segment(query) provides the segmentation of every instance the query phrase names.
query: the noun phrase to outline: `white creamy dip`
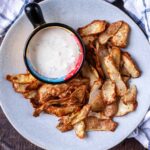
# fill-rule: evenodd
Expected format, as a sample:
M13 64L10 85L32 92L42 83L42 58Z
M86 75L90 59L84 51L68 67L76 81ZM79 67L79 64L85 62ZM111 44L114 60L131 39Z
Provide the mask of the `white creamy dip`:
M80 54L80 50L76 40L75 39L72 32L61 27L48 27L41 30L37 33L33 37L28 46L28 55L31 63L36 71L37 71L42 75L49 78L58 78L67 75L70 71L74 69L77 63Z

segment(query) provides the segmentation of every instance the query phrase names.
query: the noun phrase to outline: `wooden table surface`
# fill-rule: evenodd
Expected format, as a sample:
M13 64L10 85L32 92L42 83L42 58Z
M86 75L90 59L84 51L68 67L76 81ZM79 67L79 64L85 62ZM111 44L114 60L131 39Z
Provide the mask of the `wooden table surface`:
M8 121L1 109L0 107L0 150L42 150L42 149L32 144L21 136L12 126ZM123 141L123 142L111 149L112 150L145 150L144 148L139 142L132 138L133 139L127 139ZM123 5L122 0L118 0L114 3L112 3L121 9L125 11L123 8ZM2 39L0 39L0 44L2 41ZM37 2L39 1L41 0L37 0Z

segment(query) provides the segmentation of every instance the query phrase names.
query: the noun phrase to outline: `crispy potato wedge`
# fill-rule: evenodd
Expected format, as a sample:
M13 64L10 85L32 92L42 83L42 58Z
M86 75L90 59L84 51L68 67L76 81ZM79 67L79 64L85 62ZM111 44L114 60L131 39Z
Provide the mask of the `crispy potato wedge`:
M87 105L84 105L83 107L75 118L73 118L73 120L71 122L72 125L74 125L79 122L83 120L87 117L89 112L90 112L91 107L88 103Z
M107 22L103 20L94 20L94 21L87 25L78 29L78 33L82 36L93 35L103 32L105 30L107 23Z
M56 97L62 93L66 91L67 91L67 90L69 86L70 85L68 85L64 83L64 84L55 85L49 84L45 84L40 87L38 91L39 97L39 101L41 104L45 102L50 98L52 97Z
M111 50L110 54L112 57L114 61L115 65L119 71L120 67L121 55L121 51L118 47L114 47L114 45Z
M104 62L106 66L107 70L108 73L111 80L115 82L116 86L117 94L119 96L121 96L125 94L127 90L127 88L121 77L120 73L117 69L114 63L113 58L109 55L110 56L106 56L104 59Z
M123 59L125 69L128 71L131 76L131 77L136 78L140 76L141 74L141 73L137 66L131 57L129 53L125 52L123 52L122 55L122 61Z
M90 45L92 52L93 50L93 55L92 55L94 63L95 62L94 66L98 73L100 77L104 78L104 73L101 66L101 63L99 55L99 47L100 49L98 41L96 39L95 43L91 43Z
M128 84L129 79L130 81L130 77L126 76L122 76L122 79L127 86Z
M91 106L91 110L95 112L98 112L103 110L105 106L105 104L102 97L102 93L101 90L97 90L97 91L90 93L89 103Z
M71 113L76 112L80 110L80 106L76 105L70 105L72 106L60 107L51 106L43 110L45 111L45 112L49 114L53 114L59 117L67 115ZM35 112L34 115L35 116L36 116Z
M134 111L137 106L137 90L135 85L130 86L128 82L130 78L134 78L139 77L141 73L134 61L128 53L120 50L127 46L128 38L130 29L128 24L122 21L118 21L110 24L103 20L95 20L85 26L78 29L78 32L82 38L84 44L86 48L86 52L85 61L81 70L76 77L72 79L65 83L59 84L47 84L39 81L31 75L29 71L24 74L11 75L7 75L5 78L11 82L15 91L22 94L25 98L29 100L34 110L33 114L36 118L42 112L59 117L59 122L56 128L62 132L65 132L74 129L77 136L81 139L86 136L86 131L113 131L117 128L118 124L113 121L113 117L117 117L122 116Z
M85 103L84 99L85 101L85 97L87 86L86 85L82 85L76 89L71 95L70 97L73 99L76 99L78 104L84 104Z
M137 95L137 89L135 85L131 85L129 89L127 91L125 95L121 97L121 102L122 100L125 104L130 103L135 103Z
M60 98L65 98L69 96L77 89L81 86L85 86L86 84L87 88L89 88L89 84L90 80L86 78L84 79L85 78L81 79L75 79L71 80L66 84L69 86L67 90L62 93L61 93L57 96ZM87 92L86 95L87 97Z
M109 104L110 104L116 101L115 85L115 83L113 82L109 79L105 81L102 87L102 96L104 103Z
M102 45L107 43L110 38L117 33L117 32L121 27L123 22L122 21L118 21L116 22L115 22L109 25L109 26L106 30L106 31L101 34L100 33L99 40L100 44L102 44Z
M130 29L128 24L124 22L123 23L121 26L121 27L117 32L111 39L111 41L114 46L121 47L123 48L127 46L128 38Z
M88 116L92 116L97 118L101 120L110 119L108 116L104 116L106 115L102 112L96 112L90 111L90 114L89 112Z
M44 110L46 110L51 106L57 106L55 105L64 107L67 109L69 108L66 108L73 105L77 106L76 105L80 106L78 105L83 105L85 101L84 100L86 92L86 85L83 85L78 88L68 97L60 99L51 99L44 103L38 108L36 109L34 113L36 117L37 116Z
M86 131L114 131L116 128L118 124L110 119L106 120L101 120L95 117L89 116L91 117L87 117L85 120Z
M33 90L38 90L38 88L40 88L43 84L41 81L35 80L33 83L28 85L26 89L26 90L30 90L28 91Z
M83 107L80 111L74 112L73 113L66 116L62 116L60 120L59 119L60 123L59 124L63 126L64 125L66 125L73 126L79 122L83 121L88 115L90 111L90 105L86 104L88 105L83 106Z
M98 38L97 37L96 35L89 35L87 36L83 36L82 39L84 43L86 46L90 45L90 43L91 43Z
M40 105L37 98L33 98L29 99L30 102L31 103L33 108L38 109L36 108L40 107Z
M23 94L26 99L33 99L38 98L38 94L37 90L34 90L24 93Z
M104 115L108 117L112 117L115 116L116 112L117 114L118 108L118 103L116 102L109 105L106 105L105 109L104 110Z
M125 65L123 65L120 70L121 75L124 76L131 78L130 77L132 76L130 74L124 66Z
M73 129L73 126L70 124L63 124L62 122L58 122L60 123L55 127L62 132L64 132L69 131Z
M108 75L106 67L104 62L104 58L109 55L109 53L107 49L105 47L101 46L100 45L99 54L100 60L102 68L106 78L109 78L109 75Z
M88 102L91 106L91 110L95 112L96 112L100 111L104 109L105 105L102 98L102 94L100 89L101 85L101 82L97 81L95 82L94 83L94 84L91 89L89 97L89 102Z
M8 75L7 74L6 79L14 83L27 84L32 83L36 80L31 74L27 73L28 74L22 74L12 75Z
M137 107L137 103L135 100L135 103L131 103L123 104L125 103L121 100L120 99L118 106L118 111L115 116L123 116L129 113L134 111Z
M13 83L13 87L16 92L21 93L25 93L29 91L25 89L27 88L29 84L23 84L17 83Z
M102 82L97 71L96 70L96 69L87 63L86 62L82 68L81 72L83 77L91 79L90 80L90 86L92 87L95 81L101 81Z
M81 121L79 122L74 125L74 129L77 136L77 137L81 138L81 139L85 137L86 133L85 129L85 125L84 121Z

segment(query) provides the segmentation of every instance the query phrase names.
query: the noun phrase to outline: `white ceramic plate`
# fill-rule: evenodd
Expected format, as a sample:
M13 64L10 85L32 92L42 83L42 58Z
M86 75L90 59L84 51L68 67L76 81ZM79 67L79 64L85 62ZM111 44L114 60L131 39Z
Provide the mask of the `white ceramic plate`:
M74 131L62 133L55 128L57 124L57 118L49 115L43 114L36 118L32 116L33 109L28 101L23 98L20 94L15 93L10 83L7 81L5 79L6 74L18 73L25 72L26 69L23 60L23 48L28 35L32 32L33 28L28 20L25 15L21 16L10 29L5 38L1 47L0 62L0 96L1 106L4 112L11 123L17 131L30 141L39 146L46 149L57 150L85 150L92 150L90 149L99 150L103 150L112 147L120 142L128 136L136 127L140 122L144 116L150 104L150 93L149 89L150 85L150 71L149 67L150 53L150 49L149 44L141 30L138 27L130 18L121 11L112 5L100 0L48 0L50 1L45 1L41 4L45 19L48 22L59 22L67 24L71 26L76 29L79 27L84 25L95 19L104 19L113 22L117 20L123 20L127 22L131 27L130 41L129 46L125 49L130 52L137 62L142 71L142 76L131 83L136 83L138 90L138 107L136 111L126 116L119 118L114 119L120 124L115 132L92 132L88 133L88 137L82 140L78 139L75 135Z

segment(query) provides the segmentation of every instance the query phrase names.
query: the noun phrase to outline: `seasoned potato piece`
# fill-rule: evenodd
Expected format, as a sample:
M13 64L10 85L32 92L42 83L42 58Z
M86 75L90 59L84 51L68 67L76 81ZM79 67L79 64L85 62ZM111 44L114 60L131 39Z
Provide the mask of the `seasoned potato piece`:
M97 81L99 80L95 81L92 87L91 86L91 90L90 93L91 93L100 89L102 85L101 81Z
M70 124L71 126L71 121L78 115L81 110L77 112L74 112L65 116L62 116L59 120L61 124L67 124L65 125Z
M115 65L113 61L113 58L109 55L110 56L106 56L104 59L104 62L106 66L108 74L111 80L115 82L116 86L117 94L119 96L121 96L125 94L127 90L127 88L121 77L121 76Z
M83 105L84 103L85 96L86 92L86 87L87 89L86 85L83 85L79 87L68 97L60 99L51 99L46 102L38 108L35 110L34 114L37 116L44 110L51 106L57 105L60 106L67 107L65 106L78 105Z
M114 114L116 114L118 110L118 105L116 101L115 103L109 104L111 105L106 105L105 109L104 110L104 115L108 117L112 117L116 115Z
M98 131L114 131L116 128L118 124L110 119L106 120L101 120L95 117L90 116L86 118L85 121L86 131L95 131L93 130Z
M129 79L130 81L130 77L126 76L122 76L122 79L127 86Z
M117 32L112 38L111 41L114 46L122 47L123 48L127 46L127 44L129 32L130 29L128 24L124 22L123 23L121 27Z
M104 58L109 55L109 54L108 50L104 47L101 46L99 51L99 55L102 68L106 78L109 78L106 67L104 62Z
M89 112L90 112L91 106L88 104L84 106L83 107L75 118L73 118L73 120L71 122L72 125L74 125L79 122L83 120L87 117Z
M94 66L98 73L100 77L104 78L104 74L101 66L101 61L100 60L99 53L100 47L98 42L96 39L95 43L91 43L90 45L91 49L93 52L92 51L93 55L92 53L93 59L94 63L95 62Z
M97 36L95 35L90 35L82 37L82 39L85 45L88 46L89 44L95 40L96 40Z
M53 85L51 84L45 84L40 87L38 91L39 97L39 101L41 104L45 102L46 101L51 97L57 96L66 91L67 91L67 90L69 86L70 85L68 85L64 83L64 84Z
M122 61L123 59L125 69L128 71L131 76L131 77L135 78L139 77L141 73L140 72L140 71L133 60L129 54L130 53L124 52L122 54Z
M89 64L85 62L84 66L82 68L81 72L83 77L89 78L90 80L90 86L92 87L95 81L101 81L100 77L99 77L98 73L95 68L90 65Z
M131 103L123 104L125 103L121 100L120 99L118 106L118 111L115 116L123 116L129 113L134 111L137 107L137 102L133 103Z
M74 125L74 129L77 136L82 139L83 138L84 138L86 133L85 130L85 125L84 121L81 121L79 122Z
M127 44L130 29L128 24L122 21L118 21L110 24L103 20L95 20L85 26L78 29L78 32L80 35L86 48L85 61L81 70L76 77L72 79L67 82L59 84L47 84L38 80L31 75L29 71L24 74L11 75L7 75L5 78L11 82L15 91L22 94L31 104L34 109L33 116L38 117L42 112L59 117L59 122L56 128L62 132L65 132L74 129L76 136L81 139L85 137L87 131L113 131L117 128L118 124L112 120L115 117L123 116L135 110L137 106L137 89L135 85L130 85L128 82L129 79L139 77L141 73L134 61L128 53L120 50L128 45Z
M38 97L38 93L37 90L33 90L28 92L27 92L23 94L25 98L29 99L36 98Z
M84 106L83 107L80 111L76 111L75 113L75 111L71 114L66 116L62 116L60 120L60 124L62 125L65 124L63 125L68 125L73 126L79 122L84 120L88 115L90 111L90 107L92 107L88 104Z
M100 89L101 85L101 82L97 81L95 82L94 83L94 84L91 89L89 97L89 102L88 102L91 106L91 110L95 112L99 111L104 109L105 106L102 98L102 94Z
M92 116L96 117L101 120L107 119L111 119L107 116L104 116L106 115L102 112L94 112L90 111L90 114L89 112L88 116Z
M132 85L127 91L125 95L121 97L121 102L122 100L125 104L130 103L135 103L137 94L137 89L135 85Z
M76 89L70 96L72 99L76 99L76 100L78 104L83 104L84 102L84 100L86 92L87 86L86 85L82 85Z
M29 91L25 89L27 88L29 84L23 84L17 83L13 83L13 87L16 92L21 93L25 93Z
M36 90L44 84L40 81L39 80L35 80L33 83L28 85L26 89L29 90Z
M103 32L105 29L107 24L106 21L102 20L94 20L94 21L87 25L78 29L78 33L82 36L84 36L96 34Z
M36 108L40 107L40 105L38 101L38 98L36 97L34 98L29 99L29 100L32 105L32 107L36 109Z
M62 132L65 132L73 129L73 126L70 124L65 124L61 122L59 122L59 124L55 127Z
M102 45L107 43L110 38L115 34L116 34L116 33L120 28L122 25L122 21L119 21L115 22L109 25L109 26L104 33L100 34L99 39L100 44L102 44Z
M103 110L105 106L105 104L102 97L102 93L101 90L97 90L97 91L90 93L89 103L91 106L91 110L95 112L98 112Z
M36 80L31 74L27 73L28 74L22 74L12 75L8 75L7 74L6 79L14 83L27 84L32 83Z
M123 65L120 70L120 72L122 76L126 76L130 78L132 76L130 74L124 66L125 65Z
M76 112L80 110L80 106L76 105L71 105L73 106L59 107L51 106L47 108L44 110L46 113L53 114L59 117L66 115L71 113ZM34 116L37 116L35 112L34 111Z
M116 101L115 85L115 83L113 82L109 79L105 81L102 87L102 94L103 100L106 104L110 104Z
M113 46L110 53L114 61L115 65L119 71L120 67L121 55L121 52L119 48L117 47L115 47Z

